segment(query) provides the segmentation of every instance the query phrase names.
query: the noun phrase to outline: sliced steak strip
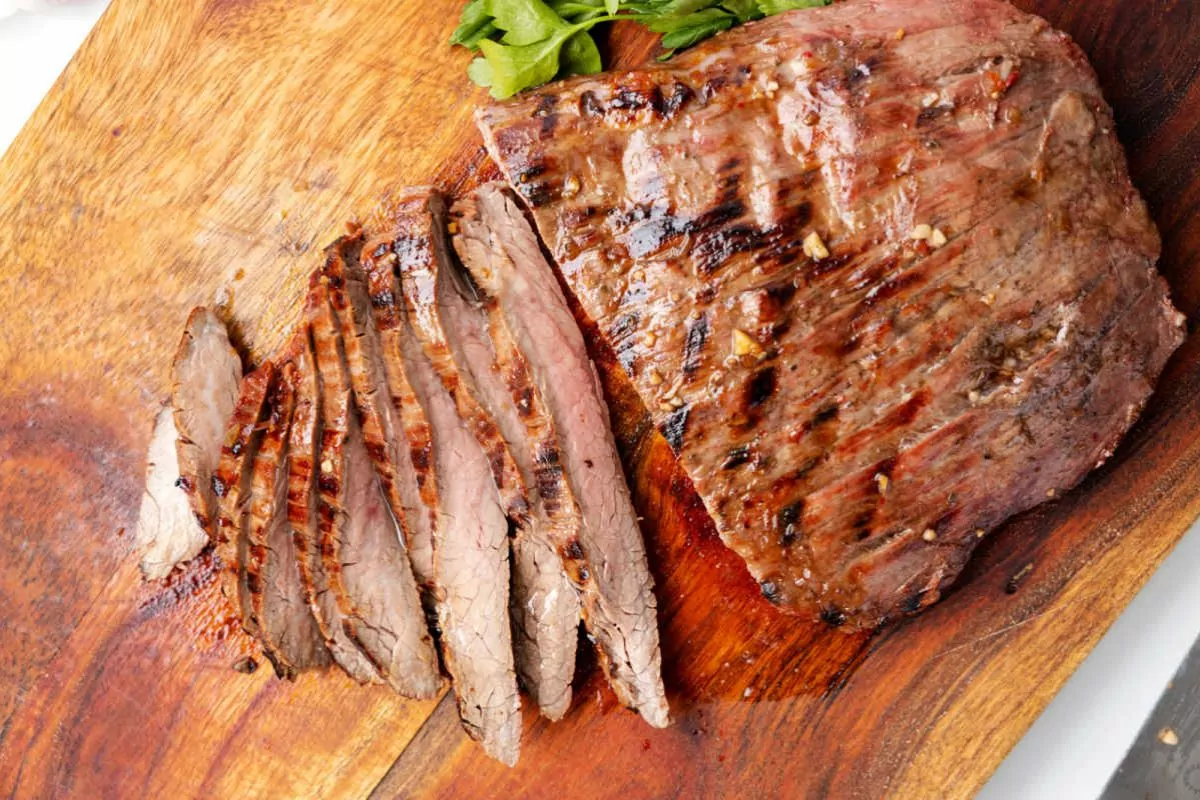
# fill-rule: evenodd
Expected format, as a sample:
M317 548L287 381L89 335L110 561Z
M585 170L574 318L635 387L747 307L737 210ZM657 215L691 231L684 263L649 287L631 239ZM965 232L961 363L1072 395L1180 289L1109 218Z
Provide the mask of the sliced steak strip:
M201 527L211 534L216 502L213 496L211 477L219 459L225 426L232 413L237 400L242 371L241 360L231 344L225 324L207 308L197 307L190 314L172 365L173 381L171 403L174 410L180 485L186 493ZM181 561L195 556L204 544L196 539Z
M248 523L247 506L249 499L254 460L262 438L260 423L262 419L267 395L278 373L274 362L267 361L240 381L239 396L228 424L217 467L211 479L213 492L217 500L216 553L221 562L221 579L222 591L237 613L245 630L253 636L259 632L252 614L245 569L248 542L246 527Z
M142 554L140 565L145 580L156 580L167 576L176 565L189 560L202 550L209 538L201 527L189 502L188 494L182 491L176 447L177 435L173 410L169 404L163 406L156 418L147 455L146 482L136 527L138 544Z
M246 581L251 600L252 617L267 656L281 678L293 678L297 672L328 663L328 654L303 593L296 551L288 518L289 469L287 447L295 410L301 369L313 370L305 327L289 348L290 359L283 363L279 377L267 398L266 409L267 425L254 464L251 484Z
M374 323L371 298L360 262L363 242L360 235L343 238L338 246L330 248L323 270L340 324L356 406L361 414L363 436L393 514L400 525L406 543L417 540L421 570L411 568L424 584L430 582L432 566L432 514L422 499L412 452L406 442L404 425L393 397L390 380L394 377L403 392L412 395L405 370L395 351L390 354L390 368L385 360L381 336Z
M346 632L347 613L343 609L326 564L337 562L325 546L324 533L333 529L336 514L323 500L326 493L336 498L342 488L334 473L335 466L342 470L341 449L348 424L349 400L339 349L337 323L324 285L318 282L310 290L309 304L313 351L312 370L302 371L290 448L293 455L289 468L289 521L292 526L305 595L332 657L354 679L362 683L382 681L380 673ZM335 388L328 389L324 383L331 378Z
M417 333L424 352L455 403L460 415L487 453L495 478L495 482L509 517L518 521L528 513L528 504L524 482L509 446L492 416L479 402L480 393L470 372L459 369L438 306L440 275L439 266L449 250L445 238L446 206L440 195L431 190L414 197L414 227L410 235L398 240L400 281L410 321Z
M557 550L577 540L582 522L573 496L562 475L554 426L535 386L523 354L519 351L496 304L487 297L484 303L474 302L475 289L466 284L470 279L443 258L437 300L456 362L471 374L481 405L491 414L510 448L529 493L530 515L519 523L513 542L513 586L511 603L518 674L537 702L542 714L553 721L561 718L570 705L581 604ZM457 218L471 212L461 205L454 211ZM439 230L443 220L433 220Z
M477 285L494 298L520 351L525 355L537 389L555 425L562 466L583 517L578 537L559 549L582 595L585 623L595 639L609 680L620 700L657 728L670 723L662 681L655 598L641 535L611 431L608 410L580 330L569 309L551 269L542 256L536 237L513 198L500 186L492 183L475 192L473 209L460 220L460 252Z
M517 688L509 613L510 566L508 524L494 481L491 459L459 416L457 407L428 358L413 325L405 323L397 332L414 391L431 424L435 468L438 481L439 521L435 531L434 559L443 660L452 677L459 711L466 732L480 743L491 756L511 766L518 759L521 731L520 700ZM428 236L428 222L411 230L413 237ZM406 254L397 248L402 270Z
M414 573L427 596L431 593L434 585L433 544L438 505L436 476L434 471L432 435L425 411L414 392L403 352L404 314L395 277L396 254L393 249L395 241L386 215L376 220L373 234L364 243L361 260L367 279L370 305L378 335L386 383L391 393L391 404L398 414L403 434L402 441L407 440L410 472L402 466L397 472L396 486L408 519L409 554ZM396 458L402 462L405 455L398 453ZM407 480L411 473L415 487Z
M350 401L352 393L347 351L357 345L357 337L343 338L337 298L344 299L344 261L360 244L356 237L343 237L326 250L326 263L318 279L328 286L332 315L318 312L314 327L325 414L318 485L321 499L320 522L323 562L343 618L343 630L395 691L410 697L433 697L440 684L436 657L400 529L385 500L364 441L359 416Z
M356 415L351 412L345 447L345 503L340 531L334 532L342 585L354 611L346 621L347 631L378 666L389 684L403 696L425 699L435 697L441 683L437 656L421 604L418 588L403 545L399 528L392 514L364 443Z
M487 149L532 211L539 230L586 315L598 326L695 485L725 542L744 558L767 598L785 608L849 626L868 626L934 602L960 571L985 530L1073 485L1105 458L1141 408L1167 358L1182 339L1181 322L1156 271L1159 239L1129 178L1111 115L1082 51L1046 23L997 0L875 0L776 16L720 35L663 65L570 81L479 113ZM1129 343L1128 360L1103 359L1113 340Z
M269 573L279 567L270 557L267 543L268 531L275 526L277 519L286 519L286 440L294 408L295 398L293 387L281 371L268 392L264 405L265 424L260 445L253 461L249 493L247 500L249 519L247 527L247 555L244 566L250 601L248 619L252 628L258 630L265 649L273 664L277 662L272 643L263 630L261 622L265 617Z
M319 385L313 353L309 323L314 309L312 303L323 295L310 291L304 320L287 350L288 360L283 369L283 378L291 385L294 396L294 409L288 433L286 471L282 478L285 484L284 513L280 516L277 505L274 523L267 533L268 558L276 563L267 587L276 599L268 602L261 624L264 641L269 642L276 658L274 665L280 677L291 677L299 671L325 666L331 659L315 615L316 597L310 593L313 583L312 578L306 579L316 538L317 511L314 479L315 443L319 435Z

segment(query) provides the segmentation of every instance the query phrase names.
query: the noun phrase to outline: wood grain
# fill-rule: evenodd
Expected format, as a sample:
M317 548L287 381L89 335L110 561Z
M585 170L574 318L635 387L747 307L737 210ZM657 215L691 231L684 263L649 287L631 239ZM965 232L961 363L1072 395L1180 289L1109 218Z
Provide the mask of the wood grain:
M677 724L657 732L617 705L583 649L575 704L565 721L550 726L527 710L522 761L512 771L488 760L460 732L449 702L412 703L329 672L281 684L264 668L245 676L230 667L255 647L236 631L205 560L162 585L142 586L133 563L132 531L154 408L167 391L167 364L189 308L228 295L239 338L256 358L278 345L298 316L302 279L345 217L365 213L388 188L432 179L452 190L491 176L469 116L483 96L463 79L467 55L444 46L458 4L257 0L171 0L152 5L116 0L0 165L0 543L0 795L12 797L344 797L577 796L618 798L719 796L964 797L973 794L1200 511L1200 339L1194 336L1174 358L1148 411L1111 462L1070 495L1018 518L985 543L955 592L928 613L901 625L852 636L785 618L762 600L740 561L719 543L694 494L606 354L598 351L658 584L666 680ZM1180 0L1022 1L1073 34L1091 55L1115 109L1134 171L1165 235L1163 269L1183 310L1194 320L1200 301L1200 7ZM653 50L651 38L619 25L607 48L618 63L633 64Z

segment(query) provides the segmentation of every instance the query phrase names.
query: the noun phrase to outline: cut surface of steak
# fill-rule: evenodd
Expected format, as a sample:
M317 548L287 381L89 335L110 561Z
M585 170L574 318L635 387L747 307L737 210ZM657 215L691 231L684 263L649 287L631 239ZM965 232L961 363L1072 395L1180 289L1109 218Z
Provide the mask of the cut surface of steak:
M487 150L530 207L538 228L586 316L596 323L697 489L725 542L744 558L766 597L787 609L856 627L932 604L956 577L983 533L1074 484L1108 456L1145 403L1169 354L1182 340L1181 321L1154 266L1161 246L1144 204L1130 183L1110 111L1081 50L1042 20L996 0L867 0L775 16L718 36L665 64L564 83L479 112Z
M404 354L405 318L395 274L397 244L403 249L403 223L393 222L405 218L405 201L402 197L396 204L387 206L373 221L362 250L361 263L366 275L370 306L378 336L385 378L408 450L407 457L413 471L401 469L396 484L407 515L409 554L414 573L427 596L432 592L434 583L433 544L438 505L436 476L434 471L432 438L426 412L414 392ZM415 481L415 487L407 481L410 475ZM397 458L402 460L406 455L397 452Z
M163 406L157 416L147 454L146 481L137 523L137 540L142 553L140 565L145 580L154 580L166 577L176 565L189 560L201 551L209 539L196 517L186 493L181 491L177 449L177 434L173 410L169 404Z
M427 413L431 427L440 517L435 532L434 559L443 660L453 680L460 718L467 733L482 744L487 754L509 765L515 764L519 755L521 719L509 617L510 561L508 523L494 480L491 459L458 414L457 407L426 354L406 311L404 324L400 330L400 344L416 396ZM397 247L402 270L407 254Z
M321 545L323 564L340 612L343 631L393 689L406 696L425 698L434 696L440 683L436 656L398 524L386 502L365 445L359 417L351 402L352 388L346 350L354 345L343 338L337 306L342 282L332 263L341 263L357 244L353 237L343 237L326 250L326 264L317 280L327 284L330 300L327 313L317 313L314 325L319 371L321 375L324 419L319 480Z
M488 302L499 323L491 329L489 310L464 296L473 290L443 248L437 255L436 303L452 355L461 372L469 373L476 401L490 416L508 445L527 491L529 513L517 519L512 544L512 575L511 608L517 672L547 719L560 720L569 706L574 672L580 610L578 596L566 573L557 549L577 539L580 517L558 467L558 446L553 426L537 393L523 355L518 351L494 302ZM445 219L426 214L426 224L432 221L434 231L445 229ZM458 208L456 218L470 213L470 208ZM445 247L434 232L435 248ZM543 492L551 502L543 502Z
M216 502L212 492L211 476L220 456L223 435L237 399L242 372L241 361L230 342L225 324L205 307L197 307L190 314L173 362L172 404L178 438L176 444L181 487L186 493L201 527L211 534ZM203 545L197 542L187 558L193 557Z
M360 682L382 682L382 676L378 667L359 646L350 633L354 610L341 579L337 536L342 521L340 511L344 502L345 440L349 428L351 412L348 375L344 364L337 319L328 299L327 289L317 275L310 291L315 294L311 319L317 394L314 401L320 413L312 448L315 456L308 485L302 486L311 496L306 504L312 513L310 526L297 530L297 536L311 537L302 546L297 538L298 549L306 553L304 576L306 591L327 646L334 659L351 677Z
M492 416L479 402L479 392L469 371L460 370L446 332L438 302L441 273L438 266L446 256L448 245L445 239L446 206L442 197L434 191L414 196L421 219L414 219L410 234L401 245L404 254L397 260L401 286L409 318L427 358L455 403L459 414L487 453L495 478L496 485L509 517L517 521L527 515L528 505L524 482L509 447Z
M356 414L351 412L345 446L345 498L340 527L335 526L340 579L354 611L346 621L347 631L378 667L390 686L404 696L423 699L435 696L441 684L437 657L421 604L418 588L405 552L399 529L383 493L381 485L366 449Z
M238 398L227 426L218 463L211 479L213 492L217 502L217 519L215 529L215 551L221 562L221 581L222 591L238 615L245 630L252 635L257 635L258 631L253 619L246 577L248 504L255 457L262 438L260 426L267 395L277 376L277 368L273 362L268 361L241 380Z
M555 425L562 467L579 507L583 523L575 539L560 546L560 555L581 593L585 623L596 642L609 682L623 704L638 711L649 724L662 728L670 722L662 681L656 606L643 542L611 430L608 410L582 335L552 271L542 255L536 237L513 198L499 184L489 184L474 193L474 212L460 219L463 259L477 285L494 298L520 351L524 353L536 387Z

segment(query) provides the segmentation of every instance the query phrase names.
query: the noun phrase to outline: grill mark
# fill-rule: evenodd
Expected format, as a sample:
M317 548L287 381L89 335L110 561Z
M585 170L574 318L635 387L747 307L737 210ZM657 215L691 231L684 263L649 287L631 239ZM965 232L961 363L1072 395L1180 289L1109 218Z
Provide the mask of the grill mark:
M859 512L852 521L850 525L853 539L857 541L863 541L871 537L871 529L875 514L873 508Z
M820 619L831 627L839 627L845 623L847 619L847 615L845 611L835 606L825 606L820 613Z
M746 387L745 394L745 402L748 408L754 409L762 405L775 393L777 386L776 368L772 366L761 369L752 376Z
M762 233L749 225L723 227L746 215L746 206L736 197L720 203L691 219L686 219L656 206L638 204L627 210L614 210L610 212L615 227L624 229L624 233L618 236L631 258L642 259L655 253L685 235L695 235L699 238L691 250L700 255L702 268L710 271L736 252L753 247L754 239Z
M726 455L726 459L721 463L721 468L726 470L735 468L743 465L749 461L751 457L751 448L747 445L742 445L731 449Z
M799 537L801 530L801 523L805 502L803 497L786 505L780 509L776 516L777 527L780 532L780 542L785 546L789 546Z
M845 373L838 371L831 374L827 380L819 386L814 388L806 397L801 399L801 403L807 403L830 393L836 382L842 378ZM980 230L999 213L1003 212L1002 208L974 222L971 227L963 231L959 238L965 238L968 233L973 234ZM930 285L924 292L909 300L914 303L923 301L944 284L940 283ZM934 318L943 306L939 304L928 309L923 318ZM947 356L949 358L967 337L963 336L951 346ZM924 268L928 263L928 258L913 262L913 268ZM909 337L907 332L895 340L894 344L906 342ZM813 346L810 340L803 340L797 343L797 347ZM1026 238L1021 243L1021 248L1029 244L1032 238ZM947 294L942 294L942 303L947 302L951 297ZM824 319L828 320L838 311L825 315ZM908 330L916 330L920 327L914 325ZM1020 247L1015 254L1019 256L1022 251ZM826 259L822 264L833 259ZM870 253L863 252L864 257ZM840 312L846 312L844 307ZM852 298L847 302L853 302Z
M831 403L825 405L818 409L812 418L809 426L810 430L815 429L829 422L837 419L840 409L836 403Z
M700 367L709 330L708 318L706 313L702 313L698 317L690 318L686 325L686 332L682 364L682 370L685 376L691 377Z
M674 452L678 454L682 446L689 414L690 408L686 406L672 411L660 426L660 431Z
M379 309L392 308L395 304L395 297L393 292L389 290L385 290L378 293L370 295L370 300L374 308Z
M937 105L924 108L917 114L915 124L917 128L922 128L929 125L944 116L953 113L955 106L951 105Z
M578 101L579 111L580 115L584 117L601 117L605 115L605 107L592 90L586 90L581 93Z
M661 114L666 119L672 119L686 105L695 98L695 93L690 86L677 80L672 86L669 92L663 96Z
M753 250L757 245L763 233L757 228L748 224L739 224L704 234L693 247L692 256L699 274L709 275L725 264L737 254Z

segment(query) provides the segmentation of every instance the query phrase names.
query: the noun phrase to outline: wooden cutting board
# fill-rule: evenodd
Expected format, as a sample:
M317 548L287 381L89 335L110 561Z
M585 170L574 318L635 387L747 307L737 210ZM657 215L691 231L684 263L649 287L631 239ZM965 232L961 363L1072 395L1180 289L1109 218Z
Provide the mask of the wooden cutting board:
M1012 522L985 543L955 592L924 616L871 634L847 635L783 616L761 599L739 560L723 548L660 437L647 433L628 387L609 369L606 378L658 585L666 680L676 724L658 732L617 706L587 654L581 660L576 702L566 721L549 726L528 712L522 759L514 770L487 760L458 728L451 700L412 703L330 672L280 683L266 667L245 675L231 665L256 649L236 629L204 559L162 586L141 584L131 541L152 417L167 388L169 360L188 309L221 293L231 298L239 339L256 358L278 345L297 318L304 277L345 218L366 212L388 187L432 180L456 190L489 174L470 112L485 97L464 79L467 54L446 47L458 1L325 3L314 0L116 0L0 165L0 795L7 797L612 797L962 797L978 788L1200 511L1200 339L1194 336L1174 358L1149 409L1112 461L1077 490ZM1163 267L1181 307L1195 320L1200 294L1200 8L1188 0L1023 0L1076 37L1094 61L1118 117L1135 175L1165 235ZM607 48L617 64L635 64L653 51L652 38L621 26Z

